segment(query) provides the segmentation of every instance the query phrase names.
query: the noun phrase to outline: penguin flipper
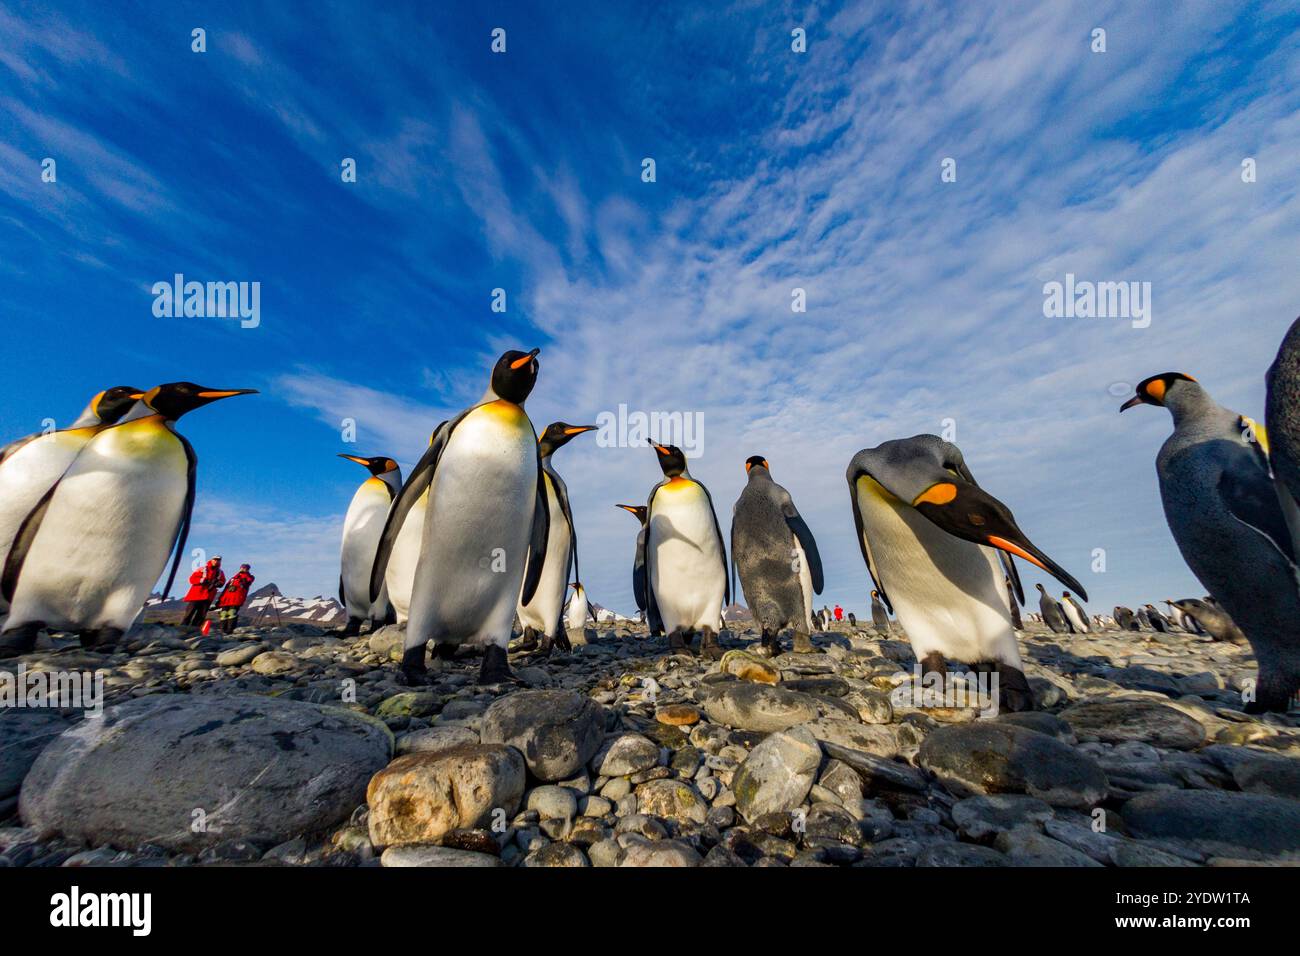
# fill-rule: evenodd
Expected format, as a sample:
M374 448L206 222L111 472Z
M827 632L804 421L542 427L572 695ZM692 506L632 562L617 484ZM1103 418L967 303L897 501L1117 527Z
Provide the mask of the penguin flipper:
M1296 560L1291 535L1273 484L1264 473L1257 473L1246 478L1225 469L1221 474L1218 484L1219 493L1231 516L1239 522L1249 527L1266 539L1294 566Z
M729 574L731 592L739 597L740 593L737 587L736 576L737 572L735 560L736 551L735 540L735 530L734 507L733 509L733 520L730 531L730 551L729 560L730 576Z
M184 554L191 526L193 509L196 497L196 485L197 457L190 443L183 436L176 434L183 447L187 457L187 487L186 496L174 543L175 551L173 561L166 584L162 592L164 599L169 598L180 562Z
M428 447L404 483L400 492L391 503L382 534L378 545L370 579L370 602L377 601L384 584L385 573L396 540L410 511L431 485L438 462L456 425L468 414L468 410L449 423L445 421L436 428Z
M346 610L346 600L343 576L340 573L339 580L339 591L338 589L339 602Z
M40 436L40 432L36 434L30 435L12 441L0 448L0 466L16 452Z
M702 483L696 482L704 492L710 508L718 545L721 552L722 570L724 581L724 607L730 605L732 592L731 585L728 575L728 559L726 542L721 533L720 526L712 500L707 488Z
M27 556L38 532L52 498L59 484L55 482L46 492L21 524L8 553L0 580L0 594L8 604L12 604L18 580Z
M822 564L815 540L811 531L791 501L786 502L783 508L787 525L799 541L809 565L814 593L821 595L824 583Z
M643 611L647 610L646 587L646 530L644 524L638 534L633 573L633 590L638 610Z
M534 595L539 584L546 557L546 546L549 533L549 504L542 466L539 457L537 471L536 499L524 580L520 600L521 604L528 604Z
M566 486L557 476L552 475L552 486L555 492L570 533L570 551L569 556L572 572L572 580L580 582L581 578L578 564L576 531L573 520ZM566 574L566 579L570 576Z
M1011 582L1015 597L1021 607L1025 602L1025 595L1018 571L1010 554L998 549L999 558Z

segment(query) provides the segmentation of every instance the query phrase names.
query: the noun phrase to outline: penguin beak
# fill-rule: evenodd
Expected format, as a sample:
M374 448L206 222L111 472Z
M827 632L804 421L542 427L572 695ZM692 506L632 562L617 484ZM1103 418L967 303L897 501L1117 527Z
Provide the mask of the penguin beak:
M1119 410L1121 413L1126 410L1141 404L1150 404L1144 395L1139 394L1134 396L1121 405Z
M517 370L526 366L540 353L540 348L534 348L524 356L512 362L510 366L512 370Z
M369 467L369 460L356 456L345 454L339 454L338 457L348 460L361 465L365 467Z
M976 485L960 480L942 480L929 487L913 501L913 507L934 524L953 536L1002 551L1021 558L1050 574L1087 602L1087 595L1081 584L1032 543L1017 526L1010 511L1005 505Z
M217 400L247 394L258 394L257 390L253 389L235 389L231 390L205 390L198 393L198 397L209 400Z
M580 434L589 431L595 430L598 427L594 425L589 425L585 426L575 426L564 429L564 434L570 436Z
M664 446L652 443L653 446L659 455L667 456L667 455L671 454L668 448Z

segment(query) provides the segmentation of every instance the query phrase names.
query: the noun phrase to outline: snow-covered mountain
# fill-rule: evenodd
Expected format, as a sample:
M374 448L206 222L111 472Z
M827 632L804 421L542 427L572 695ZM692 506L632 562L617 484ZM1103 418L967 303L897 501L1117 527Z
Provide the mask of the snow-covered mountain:
M263 621L268 622L286 622L312 623L324 627L343 626L346 622L346 611L335 598L317 595L311 598L285 597L273 582L251 592L240 614L241 622ZM162 601L160 594L153 594L145 605L146 618L152 621L178 619L188 607L183 600Z

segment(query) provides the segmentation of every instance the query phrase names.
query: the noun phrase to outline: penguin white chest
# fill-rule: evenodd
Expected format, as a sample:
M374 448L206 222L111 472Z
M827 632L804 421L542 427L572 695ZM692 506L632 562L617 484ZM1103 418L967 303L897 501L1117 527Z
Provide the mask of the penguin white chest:
M571 533L551 475L543 471L547 492L549 523L546 556L541 579L530 603L526 605L520 604L517 610L522 625L532 627L544 634L553 636L564 606L571 541Z
M537 442L530 421L520 406L497 400L472 410L454 430L441 456L429 492L421 550L411 602L408 642L422 634L445 642L507 641L524 574L536 498Z
M391 502L391 496L387 485L380 478L372 477L363 483L354 495L345 517L341 553L341 564L344 595L349 616L363 619L372 616L372 607L369 598L370 577L376 552ZM382 595L375 608L380 610L384 602Z
M188 459L180 439L157 418L149 417L107 429L90 441L59 483L24 562L8 627L34 621L64 628L129 627L164 569L182 517L187 488Z
M947 534L909 505L897 499L866 475L857 481L856 492L865 536L882 584L919 660L932 651L958 662L1002 661L1020 669L1020 658L1005 593L1004 573L993 550Z
M398 624L404 624L408 618L415 573L420 553L428 499L427 490L411 508L395 540L385 573L385 587Z
M681 628L693 629L718 628L726 586L726 574L721 546L708 496L699 484L689 479L675 478L662 485L656 493L649 516L647 546L653 555L650 582L666 632Z

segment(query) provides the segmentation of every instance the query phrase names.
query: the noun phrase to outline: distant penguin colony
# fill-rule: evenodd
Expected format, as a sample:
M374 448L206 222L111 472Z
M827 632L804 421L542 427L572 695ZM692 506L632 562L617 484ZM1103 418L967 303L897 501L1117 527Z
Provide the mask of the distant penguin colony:
M1088 614L1084 588L1022 533L1008 507L979 486L958 447L929 434L888 441L854 454L846 472L855 536L871 583L871 626L888 635L895 615L924 673L946 672L949 662L998 673L1001 706L1015 711L1033 707L1016 634L1025 621L1080 635L1111 627L1250 644L1260 667L1257 683L1244 697L1250 711L1286 710L1300 684L1300 318L1290 328L1266 377L1266 426L1217 404L1196 378L1172 371L1145 378L1119 411L1146 404L1169 410L1174 428L1156 456L1157 483L1169 528L1186 563L1208 592L1203 598L1163 599L1167 616L1150 603L1114 607L1112 617ZM501 354L480 400L435 428L422 457L404 481L393 457L339 456L368 469L342 520L339 597L347 612L346 635L393 620L406 628L398 679L410 685L429 683L427 653L436 668L466 644L481 651L480 684L514 681L506 653L516 621L522 631L521 651L568 651L568 633L595 618L579 572L577 536L567 487L552 461L557 450L594 426L551 423L539 437L524 407L539 378L539 349ZM173 558L162 593L168 595L186 544L195 499L197 455L175 425L190 410L254 390L209 388L177 381L144 391L123 384L98 392L70 427L22 438L0 449L0 657L30 652L41 628L75 632L87 648L114 648ZM829 607L813 608L824 581L819 546L788 490L774 480L768 458L751 455L726 539L711 496L676 445L650 443L661 473L643 505L617 505L639 519L631 583L649 632L667 636L670 653L696 654L719 660L723 613L737 584L757 622L763 652L778 655L786 631L796 653L816 653L811 636L837 626ZM1014 558L1027 561L1068 587L1057 600L1039 583L1039 613L1019 614L1025 597Z

